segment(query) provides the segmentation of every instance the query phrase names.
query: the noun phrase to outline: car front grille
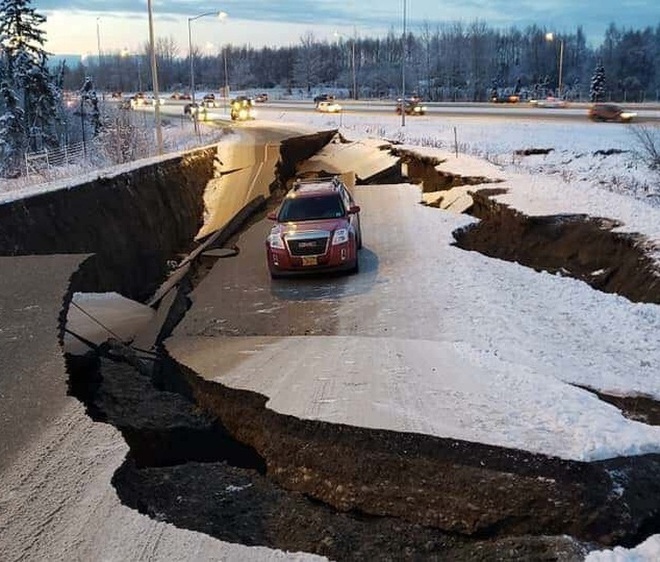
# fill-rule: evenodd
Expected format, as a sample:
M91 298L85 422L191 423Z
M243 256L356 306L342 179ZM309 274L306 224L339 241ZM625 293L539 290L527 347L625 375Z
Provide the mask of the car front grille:
M303 233L288 237L286 237L286 241L289 251L292 256L316 256L325 254L329 240L329 233L315 232L317 233Z

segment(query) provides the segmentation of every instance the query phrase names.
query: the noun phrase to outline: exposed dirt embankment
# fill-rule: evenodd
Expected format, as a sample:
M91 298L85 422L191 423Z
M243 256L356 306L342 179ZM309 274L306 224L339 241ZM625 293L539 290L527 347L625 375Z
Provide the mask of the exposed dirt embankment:
M141 300L153 292L165 273L167 260L177 253L188 249L203 220L203 192L213 173L214 148L207 148L113 175L100 177L94 181L71 188L48 192L0 205L0 255L60 254L94 254L71 281L75 291L117 291L126 296Z
M73 393L83 401L94 419L112 424L122 431L132 453L112 480L123 503L151 516L228 541L322 554L337 560L438 558L450 560L508 559L514 555L526 560L581 560L585 546L562 535L605 544L634 544L657 528L657 496L660 465L657 455L590 463L571 462L518 451L417 434L375 430L294 418L265 409L266 397L206 381L164 356L153 362L140 362L129 349L110 345L101 359L78 359L69 363Z
M479 223L455 232L456 244L463 249L477 251L491 257L516 262L540 271L547 271L580 279L600 291L619 294L635 302L660 303L660 272L650 254L650 243L643 236L612 231L619 225L610 219L589 217L582 215L561 215L530 217L495 201L490 197L503 192L496 189L482 189L473 191L474 205L469 213L481 219Z

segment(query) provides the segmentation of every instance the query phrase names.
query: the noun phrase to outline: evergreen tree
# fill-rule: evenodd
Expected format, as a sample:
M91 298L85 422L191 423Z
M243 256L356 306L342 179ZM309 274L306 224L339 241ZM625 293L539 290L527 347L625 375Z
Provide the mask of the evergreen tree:
M18 102L16 94L5 76L0 83L0 102L4 107L4 111L0 116L0 159L0 170L11 175L18 175L22 161L24 152L25 132L23 126L23 111Z
M605 72L602 64L599 60L592 77L590 87L590 100L593 102L602 101L605 96Z
M59 90L47 66L48 54L44 49L44 32L39 28L45 21L45 17L37 13L30 5L31 0L0 0L0 43L3 55L2 66L3 81L0 90L0 135L4 140L3 151L10 156L13 167L26 150L34 150L57 144L56 126L60 100Z

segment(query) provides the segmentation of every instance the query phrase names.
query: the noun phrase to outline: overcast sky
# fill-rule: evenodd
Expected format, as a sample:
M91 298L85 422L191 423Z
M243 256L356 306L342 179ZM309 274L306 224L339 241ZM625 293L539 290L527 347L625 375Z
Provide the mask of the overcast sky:
M311 32L319 39L335 40L334 31L344 35L373 36L385 34L391 29L398 33L402 30L404 0L381 0L377 3L354 0L224 0L220 2L180 0L153 0L155 36L160 37L174 37L182 56L188 51L187 18L208 12L224 10L229 16L223 23L209 16L191 22L193 44L212 52L227 43L252 46L296 44L302 35ZM522 29L531 24L561 33L574 32L578 25L582 25L590 41L599 44L608 25L613 22L622 27L640 28L660 25L660 10L656 0L590 0L583 2L556 0L552 2L520 0L467 0L452 3L433 0L407 0L407 25L410 30L417 32L426 21L433 26L458 21L468 24L478 19L493 27L516 27ZM148 39L146 0L114 0L34 0L33 7L48 18L45 28L49 51L56 54L97 54L99 37L102 52L135 51Z

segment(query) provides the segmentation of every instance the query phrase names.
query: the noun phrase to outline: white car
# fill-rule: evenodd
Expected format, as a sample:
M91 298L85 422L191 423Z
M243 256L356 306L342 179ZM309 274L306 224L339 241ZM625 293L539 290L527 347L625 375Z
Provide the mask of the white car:
M336 113L341 112L342 108L339 104L333 101L322 101L317 104L316 108L318 112L332 113Z
M567 102L564 100L550 96L546 98L538 100L530 100L530 104L537 107L552 108L564 108L568 106Z

